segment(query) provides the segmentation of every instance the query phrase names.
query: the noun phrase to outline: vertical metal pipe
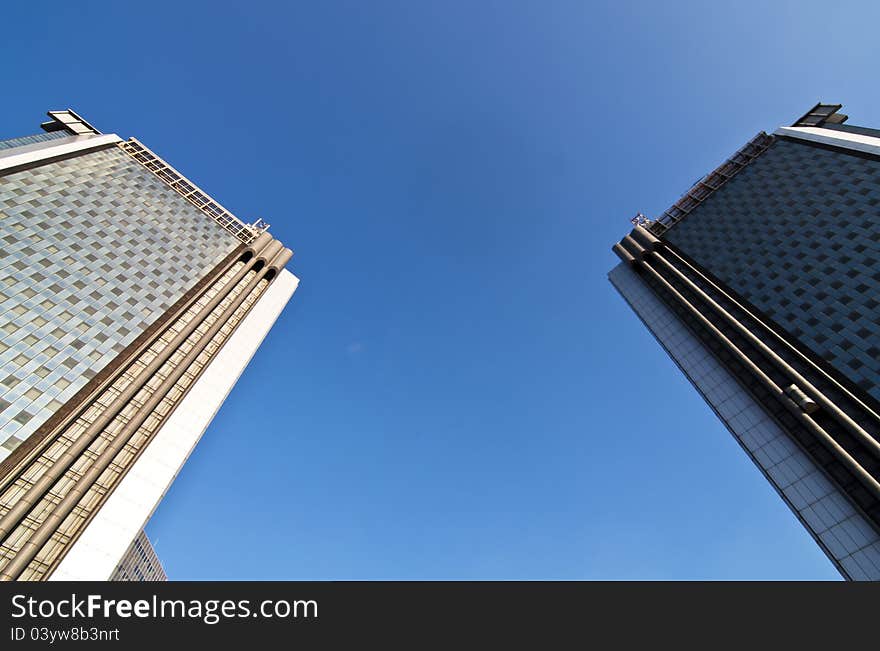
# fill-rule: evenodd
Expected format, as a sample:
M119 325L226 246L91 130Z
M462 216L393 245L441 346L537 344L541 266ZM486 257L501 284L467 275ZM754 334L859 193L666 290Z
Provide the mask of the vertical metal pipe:
M749 310L722 288L708 278L701 274L710 286L745 313L767 333L778 342L783 345L807 364L856 404L867 414L876 421L880 422L880 415L820 367L812 360L804 354L760 318ZM666 245L665 250L667 251L684 265L696 273L701 272L674 250Z
M742 336L763 353L776 368L794 378L802 389L807 389L809 394L869 450L876 457L880 460L880 444L867 432L841 410L813 385L745 327L673 265L655 251L653 259L658 260L664 267L683 282Z
M712 333L722 345L726 348L769 390L773 393L795 418L823 443L850 472L857 477L874 498L880 500L880 483L872 476L841 446L823 429L811 419L755 364L683 296L656 270L645 259L639 267L649 272L653 278L659 282L691 316Z
M114 487L104 495L75 533L70 537L67 544L48 566L40 578L45 580L58 566L79 537L88 526L92 519L103 506L109 496L118 484L123 480L125 476L136 464L141 455L149 445L148 441L136 450L132 458L122 470L114 483ZM260 301L263 294L268 290L268 286L277 278L278 273L287 263L293 255L293 251L285 247L277 253L267 264L263 278L268 280L267 287L261 294L254 305ZM179 406L185 395L197 383L198 375L195 381L185 390L184 395L179 398L164 417L166 421L172 412ZM235 331L247 317L246 313L237 323L224 341L224 345L231 338ZM209 360L199 372L200 373L211 364L213 360Z
M162 322L154 332L134 349L128 351L119 366L85 396L81 398L71 411L48 431L41 442L25 455L12 467L0 477L0 494L4 493L26 468L58 439L59 435L77 419L85 409L109 388L123 374L128 370L143 350L148 349L165 331L168 325L175 322L200 299L204 292L208 290L246 253L248 247L242 246L236 250L236 255L225 260L224 264L213 269L199 288L185 301L170 313L163 314L160 318Z
M84 452L125 406L143 387L154 373L201 324L238 284L245 275L263 258L257 256L270 244L276 244L269 235L267 239L260 237L254 244L260 248L255 251L255 255L235 274L218 294L184 328L115 400L102 413L95 422L83 432L51 467L47 470L0 520L0 542L13 531L31 508L41 500L55 482L69 469L80 455ZM280 242L277 247L269 247L275 249L280 248Z
M13 580L23 572L39 551L126 444L132 439L143 423L216 335L227 321L254 290L266 274L263 268L245 287L181 361L122 430L107 446L86 472L67 493L25 543L21 549L2 571L0 580Z

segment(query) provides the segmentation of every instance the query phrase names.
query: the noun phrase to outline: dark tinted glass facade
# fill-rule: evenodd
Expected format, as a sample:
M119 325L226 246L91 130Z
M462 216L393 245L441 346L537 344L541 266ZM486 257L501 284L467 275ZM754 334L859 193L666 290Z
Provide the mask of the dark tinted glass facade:
M826 361L875 399L880 401L880 160L855 152L823 148L811 143L777 137L767 150L663 236Z
M609 279L701 394L845 578L880 580L880 255L880 132L842 124L848 118L837 112L841 105L819 105L790 127L781 127L769 135L762 131L724 163L693 186L655 221L640 214L632 220L635 228L612 248L622 261L609 275Z

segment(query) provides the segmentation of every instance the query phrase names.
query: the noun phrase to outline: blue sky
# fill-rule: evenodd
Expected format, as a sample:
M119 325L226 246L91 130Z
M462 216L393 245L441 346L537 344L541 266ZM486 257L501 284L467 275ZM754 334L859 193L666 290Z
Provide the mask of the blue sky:
M291 265L302 284L147 527L170 576L179 579L834 579L838 574L608 283L604 275L616 261L610 249L637 210L654 216L758 131L791 122L819 99L843 103L854 124L880 126L875 3L739 2L706 7L701 2L255 2L11 3L4 8L2 138L34 133L46 109L72 107L103 131L138 137L246 221L262 216L296 253Z

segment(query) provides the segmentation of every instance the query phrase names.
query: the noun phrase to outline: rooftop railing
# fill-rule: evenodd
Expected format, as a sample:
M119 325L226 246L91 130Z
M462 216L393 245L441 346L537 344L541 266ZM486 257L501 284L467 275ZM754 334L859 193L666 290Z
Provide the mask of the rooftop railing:
M248 244L271 226L258 218L253 224L245 224L206 193L136 139L131 138L118 144L121 149L154 174L188 201L242 242Z

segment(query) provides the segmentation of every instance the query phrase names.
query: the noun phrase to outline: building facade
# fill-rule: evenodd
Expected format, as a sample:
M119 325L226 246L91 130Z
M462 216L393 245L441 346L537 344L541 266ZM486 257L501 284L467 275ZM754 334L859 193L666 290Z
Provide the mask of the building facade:
M109 578L110 581L167 581L167 576L157 555L145 532L141 531L134 539Z
M0 502L0 579L108 579L137 536L230 390L299 283L285 267L293 253L270 235L264 222L245 224L137 140L99 132L75 112L50 112L42 134L0 142Z
M857 580L880 580L880 131L846 124L839 105L818 104L792 125L757 135L722 165L695 184L665 213L654 221L638 214L631 232L612 248L622 261L608 274L611 282L684 373L845 578Z

